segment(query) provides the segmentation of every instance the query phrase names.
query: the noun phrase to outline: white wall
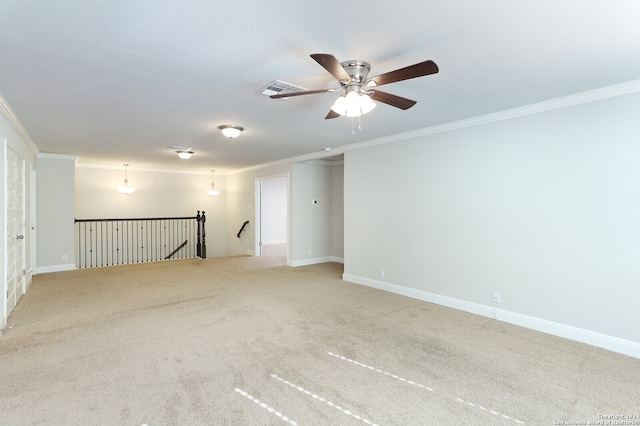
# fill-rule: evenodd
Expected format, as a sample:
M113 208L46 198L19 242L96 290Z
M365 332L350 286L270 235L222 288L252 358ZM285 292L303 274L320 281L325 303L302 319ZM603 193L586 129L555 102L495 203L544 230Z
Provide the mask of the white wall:
M255 254L256 240L255 236L256 232L255 223L256 180L284 176L292 180L293 164L285 164L230 174L226 176L226 205L225 210L227 227L226 232L226 255L230 256ZM289 186L289 207L288 216L291 217L292 203L291 181ZM239 230L247 219L249 223L239 238L237 236ZM288 225L288 234L290 244L293 237L290 225Z
M331 190L331 166L311 163L294 164L293 185L293 216L291 221L294 237L290 242L291 247L292 261L293 266L331 261L331 207L332 203Z
M333 161L311 161L294 165L294 217L292 223L297 236L293 253L298 264L316 263L329 261L344 262L344 165Z
M340 248L342 239L340 214L335 211L335 205L341 206L342 200L342 190L337 194L332 194L332 187L340 182L341 176L332 176L335 167L321 162L310 162L306 163L284 164L231 174L227 176L227 255L255 254L255 180L279 176L288 176L289 181L288 242L288 265L297 266L330 261L342 261L342 252L334 253L332 239L341 240L335 245ZM250 223L239 239L236 235L244 220L250 220ZM317 204L311 203L315 199L319 200Z
M142 170L129 166L128 171L128 186L135 188L135 192L125 195L118 192L117 188L124 185L124 166L118 169L81 165L76 168L75 193L75 219L115 218L194 217L198 210L206 212L206 235L207 257L217 257L224 256L226 252L225 230L226 226L225 209L225 176L215 176L215 187L222 192L217 196L210 196L206 192L211 186L211 174L199 174L152 170Z
M75 269L74 258L75 243L74 238L74 172L76 157L51 154L39 154L36 159L37 177L37 201L36 206L37 228L37 273L43 273Z
M640 357L640 329L637 315L640 292L640 94L634 93L488 124L347 152L345 159L345 279L516 323ZM502 294L499 305L493 302L494 291Z

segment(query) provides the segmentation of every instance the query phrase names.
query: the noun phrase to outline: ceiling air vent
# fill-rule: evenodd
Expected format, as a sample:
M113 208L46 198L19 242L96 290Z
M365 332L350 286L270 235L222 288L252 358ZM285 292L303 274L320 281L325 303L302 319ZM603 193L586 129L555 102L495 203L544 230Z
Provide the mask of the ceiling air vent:
M258 93L268 96L274 95L282 93L289 93L305 91L308 89L278 80L275 80L270 83L262 88L258 90ZM281 98L284 99L289 99L287 98Z

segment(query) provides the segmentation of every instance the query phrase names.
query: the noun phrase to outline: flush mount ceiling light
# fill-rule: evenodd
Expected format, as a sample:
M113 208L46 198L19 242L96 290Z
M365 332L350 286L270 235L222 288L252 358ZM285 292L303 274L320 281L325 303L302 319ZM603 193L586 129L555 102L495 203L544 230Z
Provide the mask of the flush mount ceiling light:
M214 184L214 170L211 170L212 174L212 176L211 189L210 189L206 191L207 193L208 194L212 196L216 196L220 194L220 191L216 190Z
M190 146L185 146L173 145L167 148L170 150L173 150L182 159L189 159L194 153L194 152Z
M189 159L195 153L192 151L177 151L178 156L182 159Z
M124 186L119 188L118 189L119 192L125 194L125 195L131 193L135 191L135 188L130 187L128 186L127 171L128 164L124 164L125 168L125 173Z
M231 125L225 124L227 125L222 125L218 126L218 128L222 133L225 137L231 138L235 138L239 136L240 134L244 129L243 127L235 125Z

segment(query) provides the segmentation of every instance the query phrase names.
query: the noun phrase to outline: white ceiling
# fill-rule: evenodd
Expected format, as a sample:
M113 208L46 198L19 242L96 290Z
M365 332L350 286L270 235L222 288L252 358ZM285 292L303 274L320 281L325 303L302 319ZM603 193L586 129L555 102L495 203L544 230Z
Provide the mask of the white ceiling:
M634 80L640 78L640 3L636 0L547 0L525 1L489 0L475 2L464 0L337 1L285 0L258 1L174 0L0 0L0 92L41 152L78 155L80 163L147 168L230 171L332 148L338 153L341 146L446 123ZM331 92L276 101L256 92L275 78L310 89L339 88L335 79L308 55L315 53L332 53L338 60L359 59L372 63L371 77L429 59L439 64L439 74L390 84L384 91L418 101L407 112L382 104L361 119L362 130L351 131L359 123L348 118L324 119L337 95ZM246 127L239 139L225 139L216 129L225 122ZM190 160L180 160L168 147L172 145L190 145L196 153Z

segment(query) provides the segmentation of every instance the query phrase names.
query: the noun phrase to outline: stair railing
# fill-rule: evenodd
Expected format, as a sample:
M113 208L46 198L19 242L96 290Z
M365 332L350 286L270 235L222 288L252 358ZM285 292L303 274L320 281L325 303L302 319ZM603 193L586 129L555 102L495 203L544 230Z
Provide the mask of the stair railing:
M83 268L157 261L171 259L180 259L197 257L206 258L206 247L204 239L205 212L198 211L195 217L128 218L122 219L75 219L75 228L77 244L76 251L76 267Z

